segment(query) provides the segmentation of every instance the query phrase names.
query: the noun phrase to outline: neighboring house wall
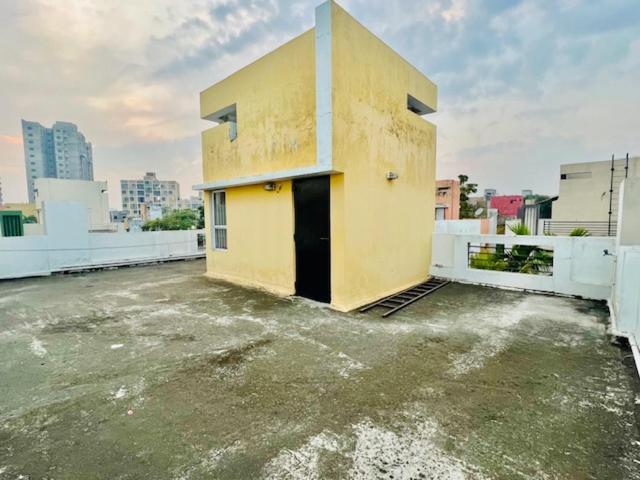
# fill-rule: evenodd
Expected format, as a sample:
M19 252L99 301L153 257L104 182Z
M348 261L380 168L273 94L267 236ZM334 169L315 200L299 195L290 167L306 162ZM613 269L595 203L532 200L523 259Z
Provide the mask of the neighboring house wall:
M36 208L42 212L44 202L77 202L82 204L87 208L88 220L88 228L91 230L102 230L108 228L110 223L109 203L107 189L107 182L101 181L67 180L60 179L40 178L35 181L36 197Z
M607 222L609 218L609 209L611 177L611 160L605 161L569 164L561 165L559 188L559 199L553 204L552 221L601 222ZM625 159L615 159L614 164L614 171L612 213L613 222L617 220L618 200L620 183L625 175ZM640 176L640 157L629 158L629 176Z
M493 195L490 200L490 208L497 209L498 213L501 217L513 218L517 217L519 209L524 205L524 198L520 195Z
M23 216L27 217L32 216L37 218L38 215L36 205L35 203L5 203L0 206L0 210L16 210L21 211Z
M437 218L443 220L454 220L459 219L460 201L460 185L458 180L438 180L436 183L436 209L443 208L443 218Z

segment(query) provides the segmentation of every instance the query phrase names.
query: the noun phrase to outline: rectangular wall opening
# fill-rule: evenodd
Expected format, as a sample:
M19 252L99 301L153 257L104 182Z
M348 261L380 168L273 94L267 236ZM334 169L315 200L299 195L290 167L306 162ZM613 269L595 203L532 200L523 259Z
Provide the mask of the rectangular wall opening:
M436 112L435 111L422 102L417 99L411 95L407 95L407 109L416 114L420 116L428 114Z

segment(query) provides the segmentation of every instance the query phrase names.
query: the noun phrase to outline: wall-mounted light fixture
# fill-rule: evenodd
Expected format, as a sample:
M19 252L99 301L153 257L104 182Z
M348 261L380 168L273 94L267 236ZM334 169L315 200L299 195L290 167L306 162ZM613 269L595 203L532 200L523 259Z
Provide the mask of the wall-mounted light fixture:
M276 183L274 182L269 182L264 184L264 190L267 191L275 191L276 189Z
M386 179L389 180L389 181L398 179L398 174L394 172L390 171L386 173Z

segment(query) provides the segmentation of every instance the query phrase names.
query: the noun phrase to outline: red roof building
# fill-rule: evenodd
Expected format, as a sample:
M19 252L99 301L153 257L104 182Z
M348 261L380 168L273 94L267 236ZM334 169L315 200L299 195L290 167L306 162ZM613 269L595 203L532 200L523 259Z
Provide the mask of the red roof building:
M501 195L499 196L492 196L490 200L490 208L497 209L500 216L507 217L517 217L519 208L521 208L524 204L524 197L521 195Z

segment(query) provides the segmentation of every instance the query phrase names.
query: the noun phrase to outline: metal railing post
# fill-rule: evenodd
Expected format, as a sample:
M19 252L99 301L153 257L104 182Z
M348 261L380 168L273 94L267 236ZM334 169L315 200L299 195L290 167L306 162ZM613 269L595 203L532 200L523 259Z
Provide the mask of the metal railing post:
M609 200L608 223L608 236L611 236L611 219L612 215L613 187L613 177L615 168L614 167L614 163L615 155L612 155L611 164L610 186L609 195L610 196Z
M626 154L625 169L625 178L628 178L629 160L629 153Z

